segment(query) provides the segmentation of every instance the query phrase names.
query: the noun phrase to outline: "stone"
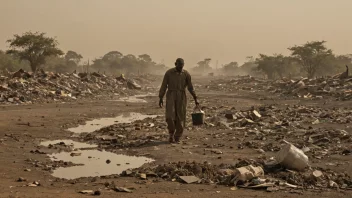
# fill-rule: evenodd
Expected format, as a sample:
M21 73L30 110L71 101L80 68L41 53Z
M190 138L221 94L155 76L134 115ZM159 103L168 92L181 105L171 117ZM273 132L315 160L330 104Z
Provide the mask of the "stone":
M115 191L119 192L123 192L132 193L132 190L128 189L129 188L119 187L115 187Z
M22 182L27 181L25 178L21 177L20 176L17 180L17 182Z
M197 182L200 180L198 177L192 176L180 176L180 179L186 183L189 184Z
M315 178L319 178L324 174L320 171L318 170L314 170L316 171L313 171L312 176Z
M146 180L147 179L147 175L145 173L141 173L140 176L140 177L142 180Z
M94 191L92 190L83 190L78 193L85 194L94 194Z

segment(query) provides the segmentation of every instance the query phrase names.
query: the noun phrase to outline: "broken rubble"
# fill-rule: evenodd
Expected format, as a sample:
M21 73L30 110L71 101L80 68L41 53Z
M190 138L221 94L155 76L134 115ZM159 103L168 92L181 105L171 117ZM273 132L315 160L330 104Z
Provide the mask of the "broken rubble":
M234 175L235 175L233 180L235 184L236 184L238 181L243 182L251 180L256 177L260 177L264 176L264 170L260 167L255 167L251 165L243 167L235 169Z
M37 76L33 76L22 69L13 74L11 78L4 78L0 83L0 89L1 93L0 98L0 102L13 103L19 104L26 103L38 103L50 101L73 101L80 98L95 98L102 94L107 95L134 95L132 90L126 90L127 87L140 90L143 88L134 80L129 78L126 86L114 77L108 76L94 72L92 73L79 73L78 75L74 73L66 74L38 72ZM142 78L151 78L148 76L138 77L144 81L143 85L147 85L146 83L151 81Z

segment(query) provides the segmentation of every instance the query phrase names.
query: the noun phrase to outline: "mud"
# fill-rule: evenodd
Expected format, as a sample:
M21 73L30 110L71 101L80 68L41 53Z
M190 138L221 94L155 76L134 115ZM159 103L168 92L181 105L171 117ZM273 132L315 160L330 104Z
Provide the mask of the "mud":
M50 159L54 161L60 161L71 162L75 164L82 164L82 166L65 167L61 167L54 170L52 175L55 177L67 179L74 179L82 177L90 177L103 176L115 174L121 174L125 170L139 167L146 163L149 163L153 161L152 159L144 157L140 157L123 155L104 151L92 150L82 150L74 152L80 156L72 156L72 152L63 152L49 155Z
M95 119L91 121L87 121L85 125L81 125L77 127L71 128L67 130L74 133L90 133L104 127L112 125L116 123L130 123L136 120L142 120L149 117L157 117L154 115L146 115L138 113L127 113L123 115L122 115L112 118L103 118Z
M95 100L68 103L19 106L4 106L0 108L0 155L1 172L0 189L3 197L83 197L78 192L85 190L99 191L103 197L203 197L296 197L300 195L308 197L351 197L351 129L351 101L324 100L311 98L282 98L281 94L270 93L261 88L246 90L239 82L228 87L235 91L208 89L209 79L196 78L193 80L196 85L200 101L207 118L205 126L193 127L189 116L182 144L168 144L167 139L168 135L164 118L164 110L157 107L158 98L154 96L144 98L148 103L133 103ZM283 139L289 141L298 148L303 149L308 157L311 168L300 172L276 166L268 166L268 162L284 145ZM231 171L225 171L248 165L262 166L265 171L264 177L244 184L239 184L235 189ZM63 145L52 143L52 147L46 144L38 147L38 142L45 140L70 140L73 133L67 130L91 119L111 118L108 124L86 125L88 129L80 130L72 140L87 144L97 145L100 151L77 144L72 146L69 141ZM118 155L143 157L156 160L150 163L142 160L131 172L118 175L121 171L118 165L123 166ZM131 120L127 122L116 122L115 116L129 115L130 111L146 115L160 115L142 120ZM266 188L248 189L250 185L258 184L263 180L275 184L268 193ZM185 184L179 176L197 176L201 181L194 184ZM17 181L21 176L29 182L40 181L40 186L28 187L26 183ZM69 180L59 177L72 168L76 168L71 175L78 173ZM92 171L87 169L87 174L82 169L89 166L91 162L101 169ZM115 187L132 189L132 193L115 192ZM315 178L311 176L316 169L323 174ZM188 116L192 111L194 105L190 100L188 108ZM57 161L53 161L48 156L56 156ZM114 173L106 171L111 167L114 169ZM254 113L255 109L261 117ZM93 130L88 127L98 127Z

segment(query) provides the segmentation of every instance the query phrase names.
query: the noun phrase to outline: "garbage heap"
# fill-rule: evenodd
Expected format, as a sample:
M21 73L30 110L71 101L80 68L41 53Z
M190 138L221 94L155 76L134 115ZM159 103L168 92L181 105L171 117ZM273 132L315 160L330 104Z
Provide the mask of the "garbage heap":
M124 171L121 176L131 176L143 179L150 178L159 178L169 181L177 181L185 183L195 183L218 184L244 188L263 189L268 191L289 190L293 192L301 193L305 190L328 189L352 189L352 178L346 173L334 169L342 164L332 161L332 157L350 156L352 152L351 142L352 138L350 132L343 129L325 127L326 124L347 124L352 122L351 110L347 108L322 108L313 106L293 105L265 105L242 110L237 110L224 106L215 108L209 107L206 111L208 115L204 127L192 126L191 122L186 127L191 131L197 130L206 136L211 136L214 142L210 143L200 141L204 147L204 155L208 154L223 156L228 146L232 149L239 151L243 149L256 151L259 156L251 159L235 159L234 163L228 164L213 164L206 162L181 161L157 165L148 165L137 169ZM114 150L124 148L133 148L142 147L150 143L167 140L168 133L161 133L167 129L162 115L154 118L149 118L129 123L120 123L106 127L89 134L81 134L81 140L99 145L106 150ZM199 141L195 138L190 137L192 141ZM223 142L223 144L213 144L215 142ZM214 132L209 134L209 130Z
M41 70L35 74L20 69L19 71L12 73L8 72L0 75L0 104L23 104L40 103L54 101L72 101L85 98L92 99L106 97L110 97L118 95L125 96L136 94L137 90L142 90L142 86L140 86L138 81L133 79L126 79L123 75L118 77L110 76L94 72L92 73L67 73L65 74L49 72L45 72ZM145 81L143 81L143 85L147 85Z
M260 79L249 76L243 76L232 79L223 79L215 80L211 81L209 85L206 86L207 89L215 91L222 91L231 92L235 91L244 90L254 92L264 91L268 93L275 93L285 97L290 96L301 98L321 99L326 98L332 97L338 100L352 100L352 77L347 77L342 79L337 76L331 77L324 77L313 79L304 78L297 80L290 80L285 78L278 80L270 80Z

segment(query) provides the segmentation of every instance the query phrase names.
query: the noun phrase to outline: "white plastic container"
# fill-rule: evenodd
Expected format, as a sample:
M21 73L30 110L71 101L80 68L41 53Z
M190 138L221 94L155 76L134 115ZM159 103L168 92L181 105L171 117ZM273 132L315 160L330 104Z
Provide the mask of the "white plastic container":
M304 153L304 152L293 145L289 143L288 143L277 153L276 158L277 162L289 169L301 171L305 169L308 165L308 158Z

